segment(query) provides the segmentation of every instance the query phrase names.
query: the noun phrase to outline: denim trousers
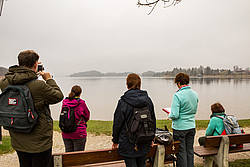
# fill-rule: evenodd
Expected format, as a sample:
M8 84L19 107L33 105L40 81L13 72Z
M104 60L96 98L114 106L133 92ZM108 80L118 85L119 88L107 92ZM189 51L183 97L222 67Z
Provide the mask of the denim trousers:
M133 157L135 158L129 157L124 157L125 162L126 166L127 167L146 167L146 155L145 155L141 157Z
M193 148L195 132L196 132L195 129L181 130L174 130L173 128L173 135L174 141L180 141L179 152L176 154L177 158L177 167L193 167L194 165L194 153Z
M19 159L20 167L50 167L51 165L51 160L52 148L48 150L40 153L29 153L18 151L16 151Z
M65 152L81 151L84 151L85 150L86 138L87 137L80 139L71 139L63 138L64 143L65 147Z

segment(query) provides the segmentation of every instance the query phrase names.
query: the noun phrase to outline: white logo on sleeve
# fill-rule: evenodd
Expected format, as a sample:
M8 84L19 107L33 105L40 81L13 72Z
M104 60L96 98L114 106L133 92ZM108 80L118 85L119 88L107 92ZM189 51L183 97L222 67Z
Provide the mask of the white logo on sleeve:
M16 98L8 98L8 104L11 105L18 105L18 99Z

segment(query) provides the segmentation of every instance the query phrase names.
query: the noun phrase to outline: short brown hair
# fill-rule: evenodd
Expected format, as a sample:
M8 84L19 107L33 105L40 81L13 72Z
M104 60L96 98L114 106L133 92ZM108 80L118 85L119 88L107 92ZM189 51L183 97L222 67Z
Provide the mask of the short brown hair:
M28 51L23 51L19 53L18 58L19 67L20 66L24 66L30 68L32 68L37 61L38 61L39 57L39 55L35 52L32 50L26 50Z
M175 77L175 81L173 82L177 83L175 84L180 83L180 85L185 85L189 84L190 80L190 78L188 74L184 73L178 73Z
M134 73L132 73L128 75L126 81L126 82L128 89L140 89L141 85L141 79L139 75Z
M80 86L76 85L72 87L71 91L68 96L69 99L69 100L73 100L75 97L76 96L80 96L80 95L82 92L82 90Z
M218 103L213 103L215 104L211 105L211 109L212 113L220 113L225 112L225 110L221 104L217 102Z

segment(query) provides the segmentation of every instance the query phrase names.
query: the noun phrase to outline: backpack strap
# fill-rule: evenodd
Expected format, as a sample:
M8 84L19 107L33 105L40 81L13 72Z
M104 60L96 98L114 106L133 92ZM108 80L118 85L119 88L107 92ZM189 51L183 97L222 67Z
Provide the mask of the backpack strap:
M78 126L83 118L82 116L77 124L77 126ZM86 123L85 120L84 122Z
M225 117L217 115L218 116L213 116L216 117L221 118L223 121L225 118Z
M224 124L225 118L225 117L217 115L213 117L221 118L223 120L224 128L225 126L225 122ZM219 134L217 130L215 128L212 134L214 135L215 132L217 132L217 134L222 135L220 134ZM225 130L224 129L224 131L225 131Z

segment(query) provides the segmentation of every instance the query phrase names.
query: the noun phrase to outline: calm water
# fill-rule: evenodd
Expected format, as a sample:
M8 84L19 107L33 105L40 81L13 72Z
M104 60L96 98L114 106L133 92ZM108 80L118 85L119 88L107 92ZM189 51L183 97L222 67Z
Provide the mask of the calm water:
M199 100L200 98L196 119L200 120L209 119L210 113L211 115L210 108L211 104L218 102L222 102L227 114L232 114L241 119L250 119L250 79L206 79L198 78L196 79L192 79L190 85L199 95ZM118 100L122 94L126 91L125 78L86 78L58 77L54 77L66 97L70 91L73 85L79 85L83 88L83 92L81 98L85 100L91 112L91 120L112 120L114 111ZM173 94L176 92L177 88L174 84L173 79L167 78L142 78L142 89L147 91L153 102L154 103L157 119L166 119L166 114L160 108L171 106L172 98ZM61 104L61 103L51 106L52 114L54 120L58 120Z

